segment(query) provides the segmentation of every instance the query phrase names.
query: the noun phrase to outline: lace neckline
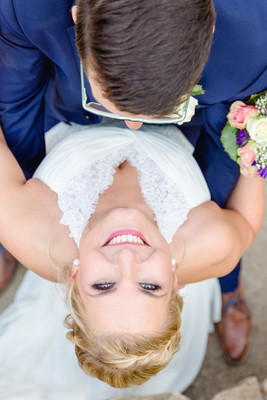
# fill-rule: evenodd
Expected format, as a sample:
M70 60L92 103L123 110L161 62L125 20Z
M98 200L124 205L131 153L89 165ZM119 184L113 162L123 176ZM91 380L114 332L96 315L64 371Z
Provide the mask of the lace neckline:
M78 247L82 236L83 231L95 210L99 195L105 192L112 183L115 172L115 168L127 160L138 172L138 180L142 195L144 199L153 212L160 232L169 244L175 232L183 223L186 219L190 208L183 194L179 189L177 184L175 184L166 176L152 159L151 160L138 144L131 144L126 147L109 155L86 168L79 174L69 181L63 192L58 193L58 204L63 213L60 223L68 226L70 231L70 237L73 237Z

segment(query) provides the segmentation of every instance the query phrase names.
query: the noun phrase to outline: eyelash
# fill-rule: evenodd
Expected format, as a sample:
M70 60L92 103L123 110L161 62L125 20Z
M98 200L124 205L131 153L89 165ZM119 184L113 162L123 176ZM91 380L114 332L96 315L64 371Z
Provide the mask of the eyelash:
M92 285L92 286L95 290L104 291L110 290L115 284L115 282L111 283L106 282L102 283ZM162 288L158 285L144 283L140 283L140 286L145 290L154 292L159 290Z
M115 282L111 283L105 282L104 283L100 283L92 285L92 286L95 290L104 291L110 290L115 284Z
M146 290L148 291L152 291L154 292L159 290L162 288L158 285L152 284L143 283L140 283L141 287Z

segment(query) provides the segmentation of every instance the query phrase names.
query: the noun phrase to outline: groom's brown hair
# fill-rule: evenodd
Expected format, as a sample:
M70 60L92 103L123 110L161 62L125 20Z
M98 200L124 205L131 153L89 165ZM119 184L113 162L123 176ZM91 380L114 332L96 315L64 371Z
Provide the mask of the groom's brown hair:
M93 68L104 91L104 96L112 102L122 111L136 114L160 116L166 114L171 113L191 87L197 83L209 53L213 35L213 29L215 22L215 15L212 0L77 0L77 16L76 31L78 52L86 71Z

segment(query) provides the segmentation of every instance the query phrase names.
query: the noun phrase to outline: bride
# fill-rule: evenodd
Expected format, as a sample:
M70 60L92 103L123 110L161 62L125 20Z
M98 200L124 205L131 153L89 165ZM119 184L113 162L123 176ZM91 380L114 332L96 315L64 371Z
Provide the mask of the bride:
M2 187L0 202L0 241L19 260L34 273L28 272L16 296L14 304L0 317L0 389L7 398L61 399L101 399L128 394L154 394L166 391L183 391L193 381L199 370L204 356L210 323L220 318L220 294L216 280L211 279L228 273L251 243L261 224L264 206L264 181L260 178L247 179L241 176L225 210L210 201L208 188L200 171L189 150L189 144L175 126L157 128L148 125L137 131L114 126L82 127L76 125L68 126L62 123L48 132L52 140L66 136L47 156L30 180L26 181L20 168L8 148L2 134L0 145L0 179ZM81 367L90 377L83 374L76 364L73 349L64 339L64 330L61 326L65 311L61 297L60 286L46 281L64 283L70 316L65 320L69 331L67 336L75 345L76 356ZM185 289L181 328L182 294ZM91 377L96 377L114 387L109 386ZM137 385L142 385L137 388L118 390ZM180 345L180 349L171 360L172 356Z

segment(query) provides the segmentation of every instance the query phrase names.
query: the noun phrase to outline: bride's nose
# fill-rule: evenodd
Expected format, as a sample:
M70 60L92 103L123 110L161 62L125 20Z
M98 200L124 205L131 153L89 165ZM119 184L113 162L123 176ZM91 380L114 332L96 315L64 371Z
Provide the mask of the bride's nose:
M134 266L136 263L140 262L140 255L135 251L131 249L125 248L113 255L114 260L117 264L122 266L126 268L126 267L130 268Z

